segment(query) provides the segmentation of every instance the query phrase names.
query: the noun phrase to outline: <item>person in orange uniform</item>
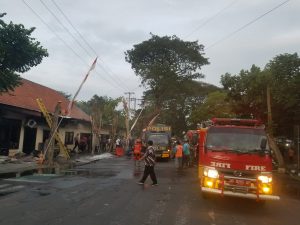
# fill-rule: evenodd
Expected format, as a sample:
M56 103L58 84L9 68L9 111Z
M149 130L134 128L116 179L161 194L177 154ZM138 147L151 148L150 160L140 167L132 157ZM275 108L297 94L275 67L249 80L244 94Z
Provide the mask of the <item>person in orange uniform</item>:
M175 151L175 166L177 169L181 169L182 168L182 164L183 150L183 146L182 146L180 141L179 140L176 142Z
M141 139L136 139L134 146L134 160L137 161L141 158L142 143Z

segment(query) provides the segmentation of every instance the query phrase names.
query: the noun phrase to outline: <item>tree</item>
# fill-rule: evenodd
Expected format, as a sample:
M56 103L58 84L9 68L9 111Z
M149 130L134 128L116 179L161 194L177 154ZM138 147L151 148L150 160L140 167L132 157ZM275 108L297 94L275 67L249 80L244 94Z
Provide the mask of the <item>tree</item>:
M172 131L173 129L174 134L179 135L184 131L191 129L195 129L197 125L194 120L191 120L191 117L194 110L201 106L204 102L207 96L210 93L219 89L218 87L203 82L195 81L184 81L180 86L180 92L172 98L167 101L163 106L162 114L161 116L164 121L168 124L172 126Z
M148 95L152 95L155 106L155 113L159 112L163 103L171 98L174 98L174 94L178 94L180 91L178 87L182 82L192 80L197 78L201 78L204 76L199 72L202 66L208 64L208 59L203 56L203 45L199 45L197 41L193 42L186 42L181 40L177 37L175 35L171 37L167 36L160 37L156 35L151 34L151 38L139 44L135 45L132 49L125 52L125 60L130 63L136 75L140 77L142 84L148 88Z
M236 115L241 118L245 117L246 118L254 117L266 121L267 115L266 94L267 76L266 72L263 71L258 67L254 65L249 70L241 70L238 75L232 75L228 73L221 76L221 83L224 87L228 94L229 99Z
M300 117L299 119L300 111L300 59L297 53L292 54L281 54L275 57L267 64L265 69L270 75L272 79L271 86L272 105L273 119L275 123L276 127L277 133L292 137L293 126L300 123Z
M227 118L233 117L234 115L231 104L228 101L227 97L227 93L223 91L216 91L208 94L207 98L203 101L205 102L193 111L190 119L193 124L201 123L202 121L206 121L214 117Z
M116 110L118 105L122 98L113 99L106 96L101 96L95 95L88 101L80 101L75 104L85 112L91 116L93 123L93 132L97 135L99 139L100 144L100 136L101 130L106 128L110 130L112 134L112 140L119 129L124 129L124 117L121 112Z
M26 29L22 24L13 24L11 21L9 24L5 23L2 19L0 19L0 94L5 92L12 91L21 84L21 77L16 73L23 73L27 71L32 67L40 64L43 58L48 56L47 50L40 46L40 43L30 36L35 29L35 28ZM1 18L6 14L0 14L0 18Z
M243 70L237 75L226 74L221 76L221 82L225 89L228 93L228 97L232 103L234 112L240 116L253 116L262 119L265 123L267 120L267 89L270 89L270 96L272 113L275 135L282 135L292 137L293 125L300 123L299 115L300 111L300 59L297 53L292 54L282 54L275 57L266 65L262 72L260 68L253 65L249 71Z

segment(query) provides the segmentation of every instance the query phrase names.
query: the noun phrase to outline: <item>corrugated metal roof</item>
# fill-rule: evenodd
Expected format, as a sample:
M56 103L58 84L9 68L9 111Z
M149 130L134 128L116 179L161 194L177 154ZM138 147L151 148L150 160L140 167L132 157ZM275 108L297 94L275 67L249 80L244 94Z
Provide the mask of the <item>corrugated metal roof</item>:
M48 112L53 113L56 105L58 101L62 101L61 105L63 110L66 110L68 106L70 101L62 94L55 90L39 84L33 82L22 78L22 85L16 88L13 92L5 93L0 96L0 104L3 104L29 110L41 112L41 111L36 101L37 98L43 99L42 100L48 111ZM70 115L71 118L83 120L90 121L90 117L84 112L75 105L74 104L72 111Z

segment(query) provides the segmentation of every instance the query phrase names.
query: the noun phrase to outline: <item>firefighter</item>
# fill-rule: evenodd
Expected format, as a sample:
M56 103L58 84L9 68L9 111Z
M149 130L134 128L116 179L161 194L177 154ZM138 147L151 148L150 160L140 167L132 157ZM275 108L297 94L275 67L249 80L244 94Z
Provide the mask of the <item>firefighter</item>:
M177 170L178 168L178 170L182 169L182 164L183 150L183 146L182 146L180 141L178 140L176 143L176 145L174 149L175 151L175 166Z
M134 160L137 161L141 158L142 143L141 139L137 138L139 139L136 139L134 146Z

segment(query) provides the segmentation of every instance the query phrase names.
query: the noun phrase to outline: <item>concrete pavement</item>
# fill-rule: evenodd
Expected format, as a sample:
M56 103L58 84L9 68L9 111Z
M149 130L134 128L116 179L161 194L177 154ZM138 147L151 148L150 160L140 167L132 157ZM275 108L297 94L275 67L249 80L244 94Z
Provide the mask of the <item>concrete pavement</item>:
M34 157L30 156L25 156L27 157L22 157L18 159L13 159L6 157L1 157L0 170L0 177L6 177L11 175L12 174L21 174L26 171L31 170L47 168L49 168L50 167L44 164L39 164ZM114 157L111 153L102 153L104 154L96 155L80 155L80 154L72 156L70 160L66 161L66 160L62 158L58 158L57 161L59 165L72 166L78 166L97 161L102 159Z

